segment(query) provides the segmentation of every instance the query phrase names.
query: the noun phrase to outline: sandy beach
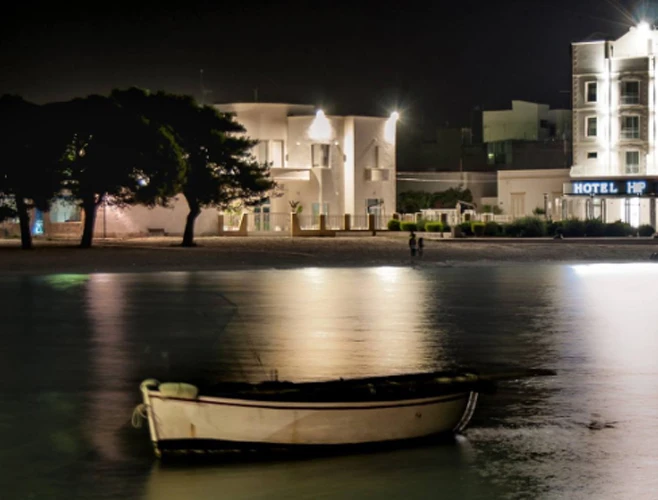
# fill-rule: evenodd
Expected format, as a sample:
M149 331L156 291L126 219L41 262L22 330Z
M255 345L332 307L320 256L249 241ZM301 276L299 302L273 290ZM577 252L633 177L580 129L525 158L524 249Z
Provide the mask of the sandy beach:
M501 262L629 262L648 261L653 252L658 252L658 240L641 238L556 240L548 239L434 239L426 236L424 256L410 259L406 233L393 234L346 236L331 238L296 238L267 236L198 238L196 248L181 248L179 237L157 237L123 240L97 240L92 249L78 249L76 241L36 241L33 251L20 250L20 240L0 240L0 274L22 274L220 270L261 268L379 266L407 266L414 263L483 264Z

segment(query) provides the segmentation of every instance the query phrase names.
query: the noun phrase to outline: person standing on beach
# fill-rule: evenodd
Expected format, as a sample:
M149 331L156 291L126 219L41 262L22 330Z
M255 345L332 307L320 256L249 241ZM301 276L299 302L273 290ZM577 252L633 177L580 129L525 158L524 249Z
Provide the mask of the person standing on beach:
M411 257L413 257L416 255L417 245L416 239L415 235L413 231L411 231L409 239L409 245Z
M421 257L423 256L424 242L424 241L423 237L419 237L418 240L418 256Z

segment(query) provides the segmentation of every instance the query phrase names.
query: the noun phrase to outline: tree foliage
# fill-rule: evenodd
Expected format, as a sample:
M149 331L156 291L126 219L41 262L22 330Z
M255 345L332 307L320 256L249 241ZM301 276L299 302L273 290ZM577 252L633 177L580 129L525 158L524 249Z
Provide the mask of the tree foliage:
M58 162L64 150L63 144L57 142L57 136L52 132L53 125L45 108L26 101L19 96L5 95L0 98L0 149L2 153L0 160L0 220L18 216L20 224L22 248L27 249L32 247L29 210L36 207L44 211L48 210L50 202L61 187L61 178Z
M148 120L123 108L113 99L102 96L91 96L53 105L53 111L59 118L60 126L66 142L66 152L63 161L67 178L66 187L72 198L80 203L85 215L85 219L81 247L90 247L92 243L97 207L104 202L112 205L123 206L138 203L149 205L162 204L174 193L179 181L182 162L181 152L167 128L151 125Z
M443 208L450 209L455 208L457 201L473 202L472 192L468 189L454 188L450 188L444 191L431 193L422 191L406 191L398 193L397 202L397 208L400 213L414 213L418 212L422 209L438 209Z
M221 113L209 106L199 106L192 97L168 94L163 92L151 93L135 88L122 91L115 90L112 95L123 107L145 117L153 123L170 131L175 141L183 152L184 164L181 177L180 190L186 198L189 208L182 245L191 247L194 243L194 224L203 207L227 208L238 199L246 206L260 204L275 186L269 175L269 167L256 161L251 152L257 142L244 136L245 128L236 121L233 115Z

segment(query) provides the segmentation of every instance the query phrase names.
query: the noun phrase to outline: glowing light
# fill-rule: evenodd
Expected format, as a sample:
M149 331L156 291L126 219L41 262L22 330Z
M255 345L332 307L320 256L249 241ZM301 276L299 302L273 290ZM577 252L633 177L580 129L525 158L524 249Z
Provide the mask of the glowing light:
M650 30L650 26L648 22L646 21L641 21L637 26L637 30L643 33L644 34L648 33Z
M314 140L319 140L326 141L331 139L332 135L332 127L323 110L318 110L315 118L311 124L309 128L309 137Z
M390 144L395 144L396 136L396 125L399 118L399 112L395 111L391 113L389 118L385 124L384 137L386 141Z
M572 265L571 267L577 275L584 276L588 276L623 275L627 276L634 275L646 275L647 272L652 271L656 272L658 269L657 263L647 262L645 263L604 263L584 264Z

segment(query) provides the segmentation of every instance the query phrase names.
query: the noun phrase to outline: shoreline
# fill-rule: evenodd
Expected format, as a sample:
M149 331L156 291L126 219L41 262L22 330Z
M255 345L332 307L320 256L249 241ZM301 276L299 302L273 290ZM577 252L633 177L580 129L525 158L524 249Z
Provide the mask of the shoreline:
M548 239L443 239L424 236L426 244L423 258L410 258L406 233L380 235L340 236L333 238L297 238L265 236L233 237L197 237L198 246L191 248L180 248L180 237L154 237L125 240L97 240L91 249L78 249L77 240L35 241L35 248L30 251L20 250L20 240L0 240L0 275L35 275L65 273L97 273L211 271L262 269L290 269L308 267L361 267L433 265L440 266L479 265L483 266L524 263L541 263L650 262L651 253L658 252L658 240L649 238L573 239L556 240Z

